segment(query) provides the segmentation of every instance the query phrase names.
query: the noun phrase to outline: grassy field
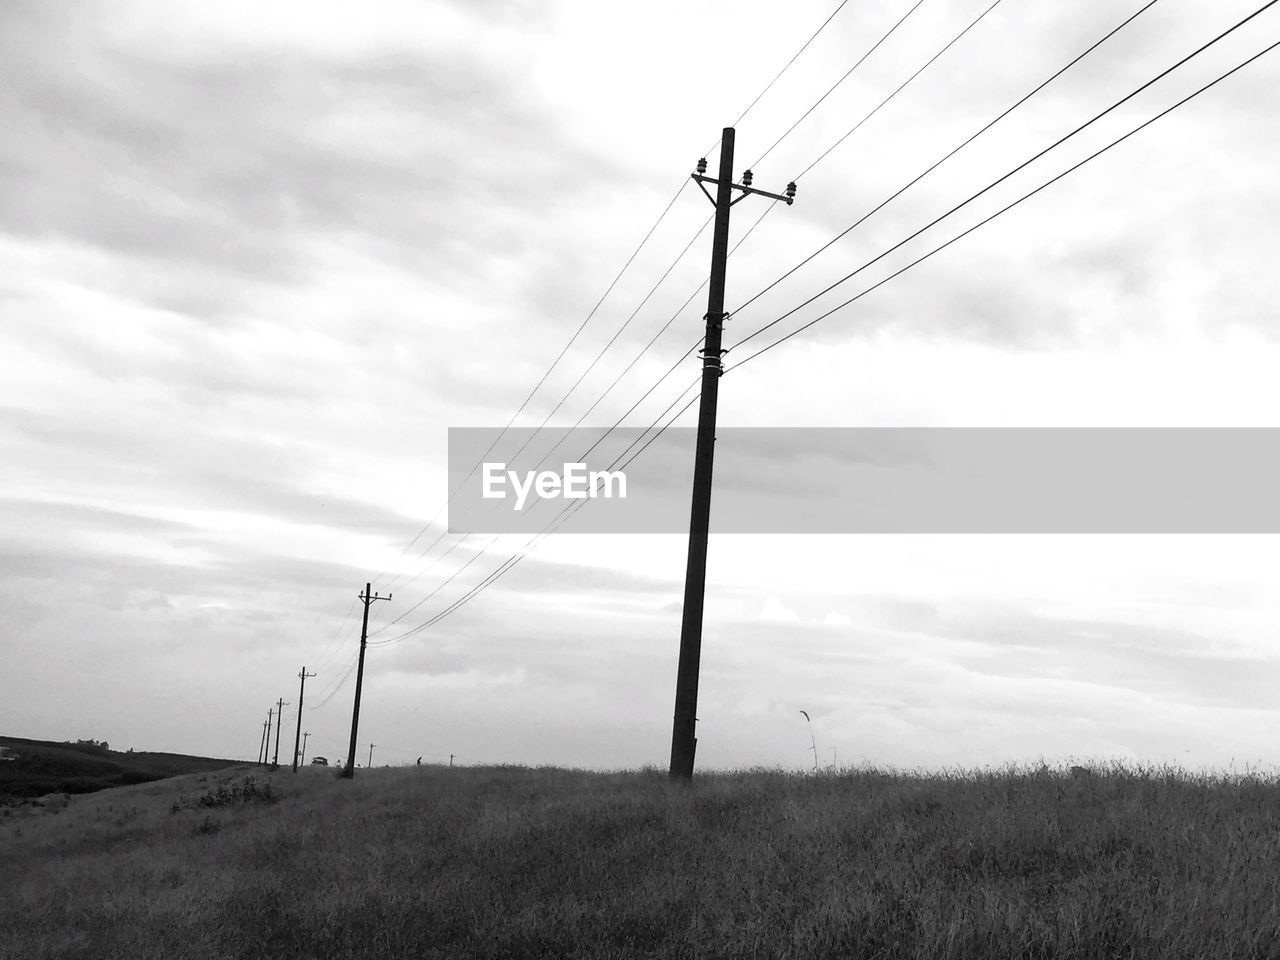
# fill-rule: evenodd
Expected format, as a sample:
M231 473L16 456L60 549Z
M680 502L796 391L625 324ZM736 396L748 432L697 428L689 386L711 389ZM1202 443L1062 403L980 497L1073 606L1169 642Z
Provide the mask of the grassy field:
M236 761L143 751L114 751L92 742L62 743L0 736L0 746L9 748L18 759L0 762L0 806L53 793L87 793L128 784L144 783L176 775L222 769L235 765Z
M1280 958L1280 784L1255 778L1193 778L1167 771L1110 771L1075 777L1045 769L934 777L861 770L818 777L759 771L701 777L692 790L672 787L658 771L611 774L520 768L371 770L346 783L319 769L269 774L248 767L71 797L63 810L11 808L0 823L0 956L6 958L523 958L527 957L798 958Z

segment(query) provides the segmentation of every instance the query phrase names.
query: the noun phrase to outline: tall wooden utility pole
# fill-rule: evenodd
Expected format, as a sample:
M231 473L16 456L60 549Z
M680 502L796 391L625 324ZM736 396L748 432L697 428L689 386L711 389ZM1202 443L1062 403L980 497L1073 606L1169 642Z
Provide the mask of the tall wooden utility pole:
M309 738L309 732L303 731L302 751L301 762L305 765L305 755L307 743L307 739Z
M269 720L264 720L262 734L260 740L260 747L258 763L261 765L265 765L267 753L267 748L269 733Z
M372 757L375 744L371 742L369 746L369 753L367 765L367 769L371 769L372 765Z
M705 176L706 160L700 160L693 178L715 206L715 218L702 373L686 577L677 678L670 767L670 779L686 781L692 780L696 747L696 719L716 417L719 378L722 373L722 341L726 269L731 205L744 197L733 198L733 191L758 194L791 204L797 188L793 182L788 185L784 196L753 188L751 171L744 171L742 184L732 183L735 131L731 127L723 129L718 180ZM714 199L704 185L716 184Z
M354 775L355 759L365 654L367 643L368 621L370 604L378 600L392 600L391 593L385 598L371 592L371 583L366 582L365 593L358 595L364 605L353 713L347 764L343 772L343 778L351 779Z
M299 709L297 713L297 725L295 737L295 746L293 758L292 771L296 774L298 767L299 745L302 731L301 730L303 707L303 696L305 688L305 679L316 676L316 674L307 672L304 665L299 675L301 681L300 692Z
M282 714L282 707L289 704L279 697L275 716L276 720L276 728L275 751L271 768L273 771L278 770L279 766L278 761L280 730Z

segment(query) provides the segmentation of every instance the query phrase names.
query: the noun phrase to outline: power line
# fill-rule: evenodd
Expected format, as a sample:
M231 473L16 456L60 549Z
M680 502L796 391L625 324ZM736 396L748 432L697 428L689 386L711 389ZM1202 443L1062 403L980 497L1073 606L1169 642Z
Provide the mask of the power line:
M340 652L356 633L359 623L359 618L349 618L345 632L335 647L317 660L317 668L327 672L332 665L334 657L342 658Z
M540 425L535 429L511 458L513 462L543 429L568 398L591 372L665 280L689 251L708 225L712 222L712 218L708 218L694 235L675 259L652 287L636 308L583 371L576 381L547 414Z
M476 468L498 443L545 382L579 336L645 244L674 205L676 201L685 188L686 183L681 184L657 220L633 252L604 293L523 401L490 447L477 463ZM454 498L451 494L450 501Z
M587 315L510 418L500 433L464 480L469 477L510 428L573 345L609 295L671 210L687 185L687 181L682 181L672 197ZM456 488L430 522L424 525L400 553L395 563L399 562L426 532L457 494ZM389 570L376 577L375 582L381 579ZM431 547L419 556L424 557Z
M358 651L353 650L345 662L345 666L338 669L344 670L334 682L332 687L327 689L328 691L312 709L317 710L325 706L339 691L355 670L357 665Z
M695 379L651 422L649 426L621 452L605 470L623 469L633 461L659 435L681 414L692 404L692 400L679 410L673 418L664 426L632 456L622 463L627 454L644 435L661 421L682 398L688 393L690 389L698 385L699 380ZM560 513L549 522L540 532L529 539L523 548L504 561L504 565L517 556L528 552L534 542L543 538L563 523L567 518L566 513L582 507L585 502L575 500L561 509ZM436 614L430 620L394 637L379 641L377 645L385 645L397 642L425 629L440 618L441 614ZM474 594L476 587L466 595L468 598ZM534 509L544 501L540 500L530 509ZM583 454L579 459L584 458L587 454Z
M881 109L896 97L904 89L917 78L1002 2L1002 0L995 0L991 4L941 48L927 61L834 143L798 175L793 179L797 181L821 162Z
M625 263L598 301L524 400L482 457L472 468L467 478L478 468L479 464L494 448L549 377L551 373L564 357L617 283L674 205L686 185L682 180L680 188L676 191L653 225ZM542 428L595 367L607 351L612 346L648 300L688 251L709 222L709 218L689 242L681 253L619 329L550 412L539 427L525 442L516 455L523 451ZM773 149L838 86L846 80L870 55L877 48L922 4L924 0L919 0L916 4L858 60L830 90L821 98L767 150L765 156ZM779 73L766 86L739 116L739 120L747 114L772 87L835 17L846 4L848 0L843 0L837 7L792 57ZM394 567L422 537L456 495L456 488L449 496L445 504L427 524L423 526L401 552L393 566ZM626 374L670 325L674 320L679 311L673 317L625 368L622 375ZM443 538L448 531L443 531L435 539L418 557L421 561ZM611 385L577 422L579 425L619 380L615 379ZM739 246L754 230L773 207L769 206L738 243ZM393 578L392 587L398 582L403 574L398 574ZM690 301L698 294L696 290L690 297ZM409 581L421 576L421 572ZM381 574L374 581L381 580ZM812 163L808 169L812 169Z
M740 312L850 233L868 219L922 180L1020 107L1153 6L1159 0L1149 0L1146 4L1058 70L923 171L869 211L835 237L809 255L740 305L735 312Z
M532 398L546 381L552 371L562 359L595 313L626 270L634 260L640 250L649 239L675 203L687 182L682 181L681 186L672 197L660 216L640 243L601 297L587 317L575 332L563 349L537 383L534 388L521 404L500 433L477 463L465 479L468 479L478 466L493 449L510 428L521 412L525 409ZM591 371L607 349L615 342L617 338L634 317L639 310L657 288L662 281L671 271L692 245L711 220L709 217L708 219L690 241L685 249L671 266L646 297L623 325L623 326L605 348L589 366L565 395L543 422L543 427L550 418L554 414L573 391ZM848 0L842 0L835 10L828 16L818 28L793 56L782 69L765 87L752 101L744 111L739 116L739 120L746 116L750 111L781 77L796 61L800 56L843 8L847 4ZM422 527L410 542L401 552L397 558L396 563L405 556L412 547L426 532L452 500L456 497L457 489L450 494L446 503L427 524ZM441 540L447 531L443 531L419 556L420 560L424 558ZM630 370L647 349L655 341L651 340L650 342L624 370L623 375ZM765 212L747 232L739 242L738 246L745 240L760 222L772 207L765 210ZM389 587L394 587L401 576L397 575L393 580ZM659 331L659 336L675 318L675 315L670 322ZM845 76L845 78L855 70L858 64L856 64ZM688 298L691 300L697 295L697 291ZM578 423L580 424L587 414L584 414L584 417L579 419ZM376 582L381 579L381 574L373 581ZM924 0L919 0L916 5L918 7ZM914 11L914 7L908 12L907 16ZM868 50L868 54L863 57L864 61L871 51ZM588 413L597 405L593 404ZM597 401L602 400L604 395L602 395ZM779 138L779 143L786 135L785 133L783 138ZM717 139L716 146L720 143ZM618 382L615 378L614 385ZM886 38L890 34L885 34ZM699 290L703 289L700 285ZM892 28L889 33L893 32ZM902 19L906 19L905 15ZM532 440L532 436L528 440ZM773 145L776 146L777 142Z
M1243 26L1280 0L1270 0L1260 8L1160 73L1074 129L916 231L785 313L756 330L735 345L735 349L755 338L905 245L1044 156L1150 87Z
M856 61L852 67L823 94L751 165L752 169L759 164L809 116L822 102L851 76L855 70L899 28L926 0L919 0L864 54Z
M460 536L452 545L429 564L402 584L400 588L402 590L418 580L433 569L446 558L466 540L466 534ZM390 624L385 624L374 631L374 635L385 628ZM435 542L436 543L449 533L446 529Z
M488 550L499 537L495 536L483 547L478 550L463 564L420 600L407 609L394 619L384 624L376 630L369 634L370 638L398 623L437 594Z
M551 371L563 356L576 338L581 332L581 330L591 318L610 291L611 291L625 271L630 265L640 250L648 240L666 215L672 207L688 182L682 180L680 187L669 202L667 206L636 249L602 296L586 319L576 332L564 349L541 379L538 384L530 394L508 423L507 426L509 428L511 424L531 399L533 395L546 379L549 375ZM769 91L825 29L847 4L849 0L842 0L836 8L823 22L788 61L775 77L767 83L761 91L742 112L734 123L735 127L754 107ZM439 510L426 525L424 525L402 551L395 562L398 563L419 540L447 507L447 504ZM419 555L419 559L425 556L439 541L445 534L443 533ZM710 217L694 237L695 241L696 238L711 220ZM744 235L743 240L750 235L751 231L761 222L757 220L756 224ZM719 147L719 139L718 138L713 145L707 148L709 150ZM398 580L398 575L389 586L389 588L395 587L395 581ZM635 361L624 370L623 375L631 368ZM691 300L697 295L697 291L688 298ZM381 577L381 575L374 580L375 584ZM766 213L773 208L772 207L766 208ZM689 244L692 245L693 241L692 239ZM453 499L451 495L449 503Z
M532 543L493 574L484 582L424 624L423 629L428 628L448 616L461 606L468 602L521 561L538 543ZM629 458L619 465L617 460L609 469L613 469L615 465L624 470L632 462L669 427L699 399L700 393L695 393L680 409ZM584 500L575 502L567 508L567 515L558 516L554 524L535 538L540 541L565 523L571 515L586 504ZM687 390L676 399L683 398Z
M1118 138L969 228L844 302L834 307L736 363L732 369L739 367L776 347L931 257L1052 185L1108 151L1255 61L1280 46L1280 40L1247 59Z
M457 599L423 623L397 636L369 644L381 646L396 643L422 632L444 619L490 586L516 565L544 539L565 523L573 513L585 506L586 500L575 500L564 507L543 530L536 534L485 578ZM627 459L623 460L627 453L641 438L636 438L606 469L624 469L639 456L686 411L697 401L699 394L695 393L667 422ZM641 435L651 429L699 382L695 380L685 389Z
M439 535L418 555L417 560L422 560L448 533L447 526L441 530ZM400 577L408 570L404 570L397 574L388 585L389 590L395 589L399 584ZM441 507L428 523L428 527L435 522L439 517L447 508L447 504ZM415 537L414 542L416 542L425 528L420 533L419 537Z
M578 419L569 432L579 427L590 413L617 387L621 380L652 347L656 342L670 327L697 294L705 288L707 281L703 280L684 302L659 330L632 359L618 376L614 378L605 390ZM628 409L579 459L583 458L592 452L596 446L621 426L622 422L670 376L698 347L702 340L697 339L691 345L662 376L647 389ZM730 252L730 257L746 241L773 208L771 203L737 242ZM430 565L402 585L401 589L409 585L434 567L466 539L465 534ZM438 587L399 617L381 626L369 635L374 637L401 620L428 599L439 591ZM532 440L534 436L543 429L550 418L549 417L539 426L515 455L519 456ZM563 443L565 438L561 438L544 456L539 466ZM473 559L473 560L489 548L487 544ZM450 581L461 571L459 570L449 577ZM676 262L687 253L687 246ZM693 239L702 233L700 229Z
M541 431L568 398L591 372L603 357L607 351L611 348L618 338L639 312L648 301L661 283L662 283L679 262L686 254L706 226L706 222L703 225L689 242L681 253L667 270L659 279L657 283L652 287L646 296L614 335L597 355L588 365L576 381L561 398L543 420L537 429L530 435L516 452L515 456L519 456L529 445L537 435ZM876 49L895 32L900 25L905 22L908 17L923 3L923 0L918 0L918 2L884 34L877 43L872 46L844 75L829 91L812 106L809 109L802 117L793 124L791 128L770 147L766 154L776 147L789 133L795 129L798 124L814 110L839 84L844 82L870 55ZM935 60L957 40L983 17L1002 0L995 0L995 2L967 27L954 39L927 63L901 86L882 102L880 106L882 106L894 97L899 92L921 72ZM803 51L834 17L844 5L842 2L839 8L834 12L827 19L811 37L809 41L804 45L788 63L774 80L768 85L766 87L748 107L746 112L744 110L743 117L749 111L776 81L789 67L799 56ZM525 407L529 401L545 381L550 372L548 369L548 372L534 389L526 399L525 403L522 404L520 408L500 434L490 445L484 456L487 456L497 444L501 438L509 429L515 418ZM624 375L632 369L635 364L671 324L676 318L680 311L677 311L667 323L645 346L636 356L624 369L622 375ZM613 382L606 390L588 409L579 419L575 425L576 426L581 424L586 417L613 388L618 383L620 378L616 378ZM766 209L738 243L739 245L750 235L772 208L772 205ZM415 609L432 596L440 589L438 587L434 590L426 597L411 609ZM566 348L561 353L552 366L554 367L564 355L567 350L569 345L566 345ZM462 570L457 570L445 581L446 583L456 577ZM661 383L670 373L674 371L674 366L673 369L668 371L658 382ZM641 399L641 401L648 396L657 385L656 383ZM826 156L825 153L819 160L809 166L806 171L811 170L814 165ZM693 297L697 295L697 290L686 302L686 304L693 299ZM453 494L450 495L450 503L458 491L455 490ZM387 624L374 633L382 632L381 631L391 624ZM678 190L675 198L674 196L671 203L674 203L676 198L680 195ZM684 358L688 356L689 351L677 362L682 362ZM632 408L628 411L628 415L638 404L632 404ZM391 622L393 623L397 622L404 617L403 613L402 616ZM553 452L560 445L558 443L555 448L554 446L551 452ZM472 561L468 561L467 567L476 558L473 556ZM574 336L575 339L578 333L580 333L582 328L580 327L578 332ZM439 536L434 543L438 543L441 538ZM705 284L705 282L698 288L700 291ZM830 153L830 149L835 149L833 145L826 153ZM430 548L421 555L425 556ZM471 472L474 473L475 467L473 467ZM671 204L669 204L667 209L670 209ZM550 457L550 452L546 455ZM735 250L738 248L735 245ZM483 455L480 460L483 460ZM458 545L455 542L455 547ZM437 561L443 558L438 558ZM573 342L572 338L570 344ZM584 327L586 321L584 321ZM401 555L403 556L403 551Z
M338 624L330 638L327 642L318 659L319 662L323 662L336 647L339 635L346 625L355 606L355 598L350 603L346 611L339 620Z
M848 3L848 0L842 0L837 7L795 53L779 72L751 102L734 121L731 125L735 127L745 118L759 101L778 81ZM719 147L719 139L717 139L714 147ZM709 147L708 151L714 148Z
M543 457L535 469L541 467L564 442L572 431L577 429L606 396L619 384L624 377L672 324L693 299L707 286L708 280L704 279L677 310L605 390L579 418L568 431ZM580 455L579 460L585 459L595 448L617 429L630 414L676 371L683 362L698 349L702 341L698 337L685 351L601 436L593 445ZM729 252L730 258L777 205L771 204L760 215Z
M375 583L397 566L404 557L429 529L446 509L446 505L437 510L436 514L426 523L403 549L391 566L383 573L374 578ZM388 588L393 589L400 574L396 574ZM425 549L422 556L434 546L434 542Z

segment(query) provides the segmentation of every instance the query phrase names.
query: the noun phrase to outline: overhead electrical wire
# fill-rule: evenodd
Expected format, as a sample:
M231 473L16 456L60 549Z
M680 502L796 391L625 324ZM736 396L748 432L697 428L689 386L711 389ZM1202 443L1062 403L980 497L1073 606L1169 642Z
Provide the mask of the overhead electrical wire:
M614 378L604 391L579 418L571 429L576 429L599 404L621 381L622 377L626 375L672 324L697 294L704 289L708 282L705 278L698 287L684 302L662 327L632 359L618 376ZM672 374L678 369L681 363L696 351L701 342L701 337L688 348L664 374L645 391L611 427L607 429L587 453L589 453L612 432L620 427L623 420L632 413ZM427 567L410 578L403 586L410 584L426 573L442 560L467 538L464 534ZM736 243L730 252L730 257L741 246L761 223L775 205L770 204ZM521 453L536 434L546 427L545 419L515 455ZM401 620L403 616L381 626L369 635L373 636L379 634L389 626ZM561 445L563 438L542 458L542 463ZM687 251L687 246L677 259L682 258ZM411 610L417 608L423 601L419 601Z
M840 233L749 298L735 309L735 313L742 311L832 246L909 189L917 184L1016 110L1152 7L1159 0L1149 0L1143 6L1023 96L881 202ZM825 154L806 169L810 170L823 158Z
M582 329L590 319L613 288L626 270L634 260L640 250L648 240L679 197L680 193L687 184L688 181L682 181L680 188L676 192L667 206L641 242L615 278L590 313L577 330L563 349L556 359L548 369L534 389L517 410L508 423L504 430L509 428L519 414L525 408L532 397L545 381L554 368L562 358L577 337L581 332ZM789 69L803 53L823 31L843 8L847 5L848 0L843 0L837 7L823 22L788 61L774 78L770 80L760 92L742 112L734 122L735 126L743 120L747 115ZM396 564L400 560L425 533L430 526L447 507L449 501L450 503L454 495L451 494L449 500L444 507L437 511L436 515L422 528L402 551L397 559ZM442 533L427 549L423 551L419 558L423 557L437 544L444 534ZM694 236L689 245L691 246L692 244L710 222L709 218ZM501 433L499 437L486 453L491 452L493 448L501 437ZM713 146L709 150L720 144L718 138ZM850 69L850 74L857 66L855 63L855 67ZM634 363L627 366L627 371ZM677 262L681 258L677 257ZM672 268L676 265L673 263ZM919 6L919 2L915 5ZM752 231L748 231L748 235ZM759 219L764 219L763 216ZM757 226L760 221L757 221ZM755 230L753 225L752 230ZM742 238L745 240L745 236Z
M883 99L869 112L816 159L812 162L793 179L797 182L834 151L864 124L874 116L952 47L1003 1L995 0L893 91Z
M714 217L708 218L667 268L632 312L614 334L612 338L604 345L560 399L553 407L510 459L512 461L519 457L532 441L546 426L553 417L614 344L661 285L690 250Z
M639 246L636 249L605 292L590 313L577 330L545 373L524 401L510 419L497 438L491 443L489 448L482 456L472 468L470 472L464 480L469 479L487 455L495 448L497 444L510 428L515 420L524 409L549 376L552 371L564 356L580 334L582 330L597 310L605 298L613 288L649 238L653 233L679 197L680 193L687 181L683 181L680 188L673 197ZM830 14L810 37L791 58L783 68L761 91L751 102L748 106L739 116L735 122L735 125L742 120L774 85L781 77L796 61L800 56L835 17L846 4L848 0L843 0L831 14ZM890 36L925 0L919 0L890 30L847 71L837 84L828 91L828 94L843 82L866 60L868 56ZM435 521L457 494L457 488L450 493L445 505L436 514L428 524L421 528L410 543L402 551L396 562L403 558L412 547L425 533ZM442 532L425 550L420 553L418 559L421 560L442 540L446 532ZM773 207L769 207L742 239L745 240L759 223ZM786 133L776 141L770 149L771 150L775 147L801 122L797 121ZM599 360L598 356L579 379L578 383L586 376ZM710 222L710 218L699 230L689 244L690 247L691 245ZM809 109L804 116L806 116L816 108L817 104L813 104ZM555 406L557 410L566 398L567 399L568 394ZM624 370L624 374L632 368L634 361ZM392 582L393 586L400 579L398 575ZM653 341L641 352L640 356L646 351ZM677 263L683 256L686 251L682 252L681 256L677 258ZM625 328L632 318L629 318L623 326ZM668 273L674 268L675 264L673 263L671 268L668 269ZM570 393L578 385L576 382L574 387L570 389ZM548 418L544 420L543 427L550 417L548 414ZM825 96L818 101L820 103L821 99L825 99ZM616 334L614 340L618 339ZM611 340L610 345L615 341ZM649 291L651 296L653 291ZM665 332L666 327L662 328ZM717 139L716 144L720 142ZM671 320L674 321L674 315ZM639 360L639 354L636 359ZM739 245L743 242L740 240ZM669 326L671 321L666 325ZM614 384L618 381L615 379ZM593 404L592 409L596 406ZM800 119L804 119L803 115ZM692 300L692 296L688 299ZM602 350L601 355L604 355ZM551 414L554 414L554 409ZM530 441L533 435L531 435Z
M311 711L319 710L325 707L340 690L355 670L358 663L358 651L352 651L343 663L344 664L336 669L343 671L336 681L332 681L323 688L326 692L319 695L309 707Z
M736 369L776 347L912 268L1025 201L1127 140L1134 135L1205 92L1227 78L1270 52L1273 51L1280 43L1274 43L1202 86L1190 94L1049 180L868 288L855 295L855 296L770 343L734 364L729 369ZM1065 141L1183 65L1275 4L1280 0L1272 0L1193 52L1139 87L1122 99L875 259L865 264L816 296L808 299L798 307L779 317L754 332L734 346L740 346L793 314L804 306L861 272L863 269L897 249L1044 155ZM526 545L525 548L508 558L500 567L459 598L422 624L394 637L377 642L378 646L398 642L430 627L464 605L493 583L507 572L528 554L528 551L539 541L555 529L567 519L571 512L582 506L583 502L575 501L553 521L551 525L533 538ZM927 170L888 199L893 199L934 169L941 163L948 159L982 133L1002 119L1049 83L1091 52L1142 13L1149 9L1157 0L1152 0L938 162ZM692 405L698 396L695 395L627 462L628 464ZM829 243L775 281L744 304L745 307L831 245ZM333 694L344 683L351 670L340 680L334 690L325 697L321 705L334 695ZM656 383L645 395L647 397L657 385ZM847 230L838 237L837 240L849 232ZM884 204L872 211L872 213L881 208ZM664 381L671 371L663 376ZM473 561L482 551L478 553L472 558ZM674 404L669 405L665 414ZM454 577L462 570L455 571ZM826 155L819 157L820 162ZM684 357L677 363L683 362ZM807 169L812 169L813 164ZM627 369L629 370L635 361Z
M600 297L525 398L518 407L491 445L464 480L470 477L518 418L578 338L671 210L687 185L687 181L683 179L667 204ZM456 488L430 522L424 525L401 552L395 563L399 562L427 531L456 495ZM436 539L418 558L424 557L440 538ZM380 579L388 570L378 576L375 581Z
M1011 203L853 297L734 364L730 369L736 369L812 326L939 252L1072 173L1211 88L1279 46L1279 41L1250 57L1129 131ZM537 540L545 536L567 519L568 512L583 506L581 501L567 506L550 526L530 540L526 547L510 557L496 570L460 598L424 623L387 643L404 639L430 627L467 602L505 573L528 553ZM1271 1L1145 84L1101 114L1105 114L1181 66L1279 1ZM677 412L676 418L691 406L696 396ZM674 422L674 417L662 429Z
M383 624L379 628L368 635L371 639L392 626L398 623L437 594L478 559L497 541L498 537L494 536L485 546L474 552L472 556L419 601L406 609L398 616ZM461 544L461 540L453 546Z
M790 310L754 331L734 345L735 350L854 277L976 200L1115 110L1243 26L1280 0L1270 0L1266 4L1141 85L1134 90L1013 168L992 182L898 242Z
M543 539L564 523L575 512L585 504L586 500L576 500L568 504L538 533L534 535L518 550L510 556L485 578L457 599L426 621L396 636L379 641L372 645L384 646L400 642L424 631L468 602L516 565ZM624 469L642 453L698 399L700 391L691 398L631 456L627 457L627 452L673 408L689 391L699 383L700 377L677 396L659 416L608 466L605 470Z
M814 318L737 362L729 369L737 369L809 328L938 253L1079 169L1242 69L1280 46L1279 40L1214 79L1077 163L938 246L845 301Z
M517 450L515 456L521 453L536 434L550 419L559 409L585 377L591 372L607 350L613 345L627 326L679 262L684 257L705 228L710 224L713 218L709 218L702 225L676 259L667 269L658 281L611 339L587 367L580 376L550 412L540 425L521 448ZM801 47L772 81L765 87L739 116L735 122L735 124L741 121L804 51L822 31L834 18L846 4L849 0L844 0L839 5ZM695 292L686 300L684 304L637 355L627 366L619 377L614 379L608 390L594 403L579 420L578 425L588 415L603 398L619 381L621 376L625 375L656 340L670 325L676 319L680 312L706 285L708 281L704 280ZM925 1L919 0L878 42L844 74L840 82L848 78L876 47L885 41L910 14ZM773 208L772 204L766 207L762 214L735 245L734 250L744 242ZM787 134L774 143L775 148ZM993 7L1002 0L995 0ZM812 106L805 115L812 112Z
M350 617L343 621L331 642L311 666L317 672L327 670L331 662L336 658L340 659L341 652L347 643L360 627L360 617Z
M755 167L760 163L798 127L832 93L841 85L913 14L926 0L918 0L915 4L864 54L824 93L750 166Z
M658 283L654 285L639 306L632 313L623 324L614 336L588 365L580 376L543 420L541 424L534 430L516 452L513 457L518 457L529 445L533 440L550 421L551 417L560 409L563 404L595 367L616 341L623 331L643 306L651 297L658 287L666 278L678 263L687 253L698 237L710 222L709 218L703 225L677 257L675 261L659 279ZM777 139L766 154L773 149L785 139L799 124L804 118L811 114L816 107L841 83L848 79L852 74L861 64L865 62L872 52L885 42L915 11L924 2L920 0L902 17L851 67L834 86L806 111L782 136ZM619 377L615 378L601 395L583 414L578 420L574 426L579 426L585 419L614 387L620 382L622 376L629 372L644 354L669 327L698 292L704 288L707 281L704 280L694 292L658 332L641 350L624 369ZM967 26L910 77L892 93L882 101L872 112L872 115L894 98L898 93L944 53L956 42L1003 0L994 0L994 2L981 13ZM663 382L668 377L678 368L679 364L683 362L691 353L697 349L698 340L682 356L656 383L652 385L638 401L632 405L619 421L606 431L592 446L592 450L611 433L620 426L621 422L627 416ZM773 209L772 203L763 211L761 215L738 242L735 245L734 250L743 243L763 220ZM835 14L839 12L839 7L810 39L809 43L811 43L813 38L817 36L830 20L834 18ZM835 147L833 146L816 161L810 164L806 171L811 170L814 166L828 155ZM543 458L543 463L561 445L558 442ZM766 90L761 93L752 104L748 107L748 111L763 95L768 90L766 86ZM808 44L808 42L787 65L790 66ZM497 439L486 452L485 457L496 445ZM414 610L418 606L428 598L425 598L414 605ZM387 624L375 632L379 632L391 624ZM850 135L848 134L838 142L842 142ZM461 541L458 541L452 546L456 547ZM392 623L398 622L399 618ZM747 111L744 110L743 117ZM441 538L437 538L437 543ZM474 473L474 467L471 472ZM435 591L431 594L434 595Z
M612 381L595 401L582 413L563 438L548 451L534 469L539 469L563 443L573 431L577 429L643 356L670 327L692 300L707 286L709 279L704 278L699 285L655 334ZM621 425L624 420L679 368L682 363L699 348L703 340L699 336L685 351L618 419L597 441L597 445ZM728 258L732 256L777 205L770 204L729 251ZM594 445L581 456L585 457L594 449Z
M428 573L453 552L466 538L466 534L459 534L457 539L442 553L431 562L408 579L398 588L403 590ZM437 539L437 543L450 532L446 528Z
M737 117L731 126L736 127L789 69L803 53L841 11L850 0L842 0L836 8L796 52L778 73ZM718 138L712 147L708 147L709 151L718 146L720 142Z
M427 630L469 603L491 586L529 555L532 549L536 548L540 542L564 524L573 513L584 506L586 500L576 500L568 510L567 516L558 517L555 525L535 536L520 553L508 558L501 566L473 588L421 625L421 630ZM696 392L667 422L636 452L634 457L622 463L621 468L626 468L637 457L686 411L697 401L701 394Z
M642 403L669 377L677 370L682 363L698 349L702 342L700 338L693 342L675 362L609 427L602 434L588 449L578 456L578 461L584 460L601 443L622 426L623 421L635 411L638 406ZM694 292L649 342L632 360L618 377L614 379L606 390L577 421L570 430L570 432L580 426L583 421L607 394L613 389L640 358L667 329L698 292L705 288L708 281L704 280ZM729 253L730 257L760 224L774 207L771 203L737 242ZM437 592L438 588L399 617L380 627L369 636L377 635L390 626L400 621L405 615L418 607ZM567 435L559 441L545 454L539 464L534 469L539 469L546 461L562 445ZM462 535L458 541L435 562L437 562L459 545L466 535ZM481 554L494 542L490 541L489 545L481 549ZM521 447L521 451L517 451L517 456L525 447ZM453 579L452 575L449 580Z
M353 597L346 611L339 620L338 625L333 632L321 653L319 660L322 660L329 655L330 650L334 647L339 635L355 607L358 597Z
M563 358L572 344L580 334L586 324L598 309L604 299L617 283L622 274L634 259L640 249L656 229L658 225L666 214L671 208L680 195L679 189L664 210L662 214L633 254L627 262L601 298L592 311L575 332L561 352L553 362L551 366L535 386L501 432L475 466L472 467L471 473L473 474L478 467L480 462L494 449L501 438L509 429L521 412L525 409L532 398L545 382L554 368ZM516 453L516 457L526 448L539 431L541 431L572 393L583 381L596 366L610 347L614 344L630 322L631 322L656 289L669 274L688 251L709 222L709 219L699 230L689 242L673 264L667 270L649 292L641 303L622 325L622 326L591 362L575 382L554 407L539 426L525 441L525 442ZM773 143L761 158L761 159L774 149L793 131L797 128L799 124L817 108L825 98L853 74L861 64L865 62L870 55L877 49L922 5L925 0L918 0L902 17L897 20L891 28L864 54L845 73L828 91L806 110L798 120ZM604 398L620 381L622 376L629 372L639 360L656 341L670 326L684 308L705 285L705 280L694 293L685 302L685 303L658 332L641 350L624 369L621 375L613 380L606 390L584 413L578 420L575 426L580 425L583 421L596 407ZM739 117L735 124L741 120L759 101L795 61L831 21L845 4L842 2L837 8L823 23L818 29L787 63L782 70L748 106ZM992 9L1002 1L996 0L992 4L955 38L932 58L901 86L881 103L877 110L883 106L897 94L908 83L917 76L953 44L966 32ZM680 359L677 363L660 378L658 382L653 385L627 412L624 417L630 414L636 407L641 402L651 394L655 388L676 370L679 364L685 360L697 347L696 342ZM734 249L741 245L767 215L772 209L773 205L765 208L761 215L747 232L738 242ZM424 558L436 544L440 542L447 533L443 531L420 556L419 559ZM846 134L845 138L840 141L815 161L809 165L805 172L809 171L819 162L823 159L841 142L850 134ZM454 549L462 540L458 540L443 556L437 558L437 562ZM453 500L458 492L456 488L450 495L446 505ZM596 442L597 444L603 440L605 436L615 428L620 425L620 421ZM425 526L414 539L411 543L416 542L427 528ZM415 580L427 571L421 571L407 582ZM401 552L401 558L408 552L409 546ZM384 629L390 624L384 624L380 629ZM425 601L420 601L415 607L419 605ZM401 575L397 575L396 583ZM456 576L458 571L454 572L453 576ZM436 513L438 518L439 512ZM435 563L430 566L434 567Z

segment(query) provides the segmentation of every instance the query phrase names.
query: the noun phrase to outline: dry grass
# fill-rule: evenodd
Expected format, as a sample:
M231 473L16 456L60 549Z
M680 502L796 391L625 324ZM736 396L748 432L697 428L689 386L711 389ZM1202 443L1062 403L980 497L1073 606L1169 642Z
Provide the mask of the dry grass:
M659 772L604 774L525 768L424 769L364 771L351 783L317 770L265 775L252 768L74 797L64 810L15 812L0 820L0 957L161 958L613 957L1086 958L1259 958L1280 956L1280 784L1257 778L1191 778L1171 771L1114 769L1079 778L1045 769L931 777L863 770L818 777L764 771L701 777L694 790L673 788Z

